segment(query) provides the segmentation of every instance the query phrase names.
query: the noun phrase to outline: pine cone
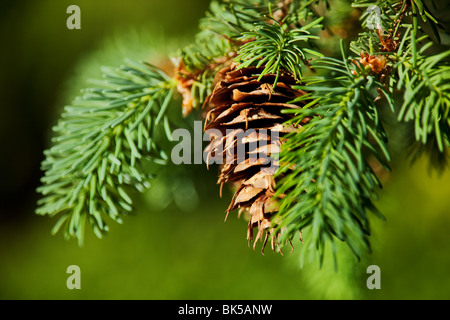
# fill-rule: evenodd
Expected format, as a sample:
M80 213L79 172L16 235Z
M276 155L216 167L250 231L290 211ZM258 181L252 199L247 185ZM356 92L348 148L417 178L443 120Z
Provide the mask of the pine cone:
M265 75L258 81L260 74L264 68L250 67L236 70L236 66L232 65L221 71L222 79L218 81L205 106L208 111L206 116L205 131L210 135L211 141L205 150L208 159L221 159L222 163L218 180L221 196L223 183L231 183L237 189L227 210L226 219L230 211L239 209L239 217L243 211L249 215L247 234L249 245L254 240L253 247L254 249L258 240L263 241L262 251L274 230L272 218L278 210L277 202L274 198L274 174L279 165L272 155L279 152L282 136L299 128L283 124L293 116L282 112L283 109L300 108L303 104L293 104L288 102L306 93L293 89L292 85L298 83L290 73L280 74L275 88L272 87L276 77L273 73ZM271 238L272 251L279 245L275 239L279 236L274 234ZM244 152L239 153L239 148L246 147ZM254 239L254 229L258 230ZM310 119L305 119L301 122L306 123Z

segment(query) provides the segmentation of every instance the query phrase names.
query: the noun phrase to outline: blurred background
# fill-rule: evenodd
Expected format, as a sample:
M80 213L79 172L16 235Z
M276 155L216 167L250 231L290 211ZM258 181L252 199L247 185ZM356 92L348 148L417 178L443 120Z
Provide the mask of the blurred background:
M387 219L383 222L373 217L372 252L358 262L344 247L340 248L338 259L340 269L335 273L329 256L321 270L313 263L300 268L299 254L303 249L300 243L294 243L295 251L282 256L267 249L264 255L248 247L245 237L247 222L232 213L224 223L225 211L232 193L227 192L220 199L214 167L208 171L203 165L169 167L162 171L145 194L135 194L136 209L133 215L125 218L123 226L110 222L110 232L106 238L100 240L88 229L84 247L79 248L75 240L65 241L61 233L51 237L50 231L57 219L34 215L38 197L35 191L41 177L40 164L51 137L51 130L62 110L86 85L85 79L99 77L101 65L119 66L125 57L150 60L156 64L165 64L168 56L176 55L176 51L193 40L199 20L208 8L209 0L134 0L126 2L118 0L75 1L57 0L0 1L0 36L2 47L0 51L0 147L0 299L450 299L450 171L437 172L429 169L429 159L421 158L412 166L401 157L406 152L401 143L394 144L396 159L393 173L383 175L384 187L377 204ZM66 268L74 264L81 267L81 290L68 290L66 286ZM381 268L381 290L370 290L366 288L367 267L374 264ZM73 3L81 8L81 30L67 30L67 7ZM351 10L344 6L335 9L343 11ZM402 137L392 136L397 143Z

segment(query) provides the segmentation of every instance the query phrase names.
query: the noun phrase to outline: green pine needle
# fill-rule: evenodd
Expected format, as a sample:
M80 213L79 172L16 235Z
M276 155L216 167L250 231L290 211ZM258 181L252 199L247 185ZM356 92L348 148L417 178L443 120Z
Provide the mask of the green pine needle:
M404 55L398 55L398 63L396 69L398 78L402 80L397 82L396 90L403 90L403 101L398 113L398 120L407 122L410 121L414 123L415 139L425 145L430 141L434 140L440 152L444 152L444 148L450 146L450 119L449 115L450 109L450 61L445 61L450 55L450 49L439 54L427 56L416 53L416 67L413 66L412 56Z
M264 0L254 0L250 1L236 0L216 0L211 2L209 11L199 24L200 30L196 37L195 42L181 50L179 54L187 71L191 73L193 82L191 90L193 109L200 109L207 97L211 92L215 74L224 66L227 61L225 58L238 49L236 39L241 36L241 33L252 29L256 21L263 21L268 13L268 1ZM277 1L269 1L269 3L274 3Z
M253 30L243 33L239 40L245 43L240 49L235 61L240 62L239 68L244 68L253 65L265 67L260 76L261 79L265 74L277 74L274 84L275 87L281 70L284 70L292 73L296 79L301 79L302 75L302 66L307 65L308 63L307 53L320 58L323 54L307 48L303 48L301 44L307 44L310 40L320 38L311 34L310 29L318 28L323 18L318 18L309 24L299 29L290 29L285 25L281 24L275 20L269 22L257 24Z
M71 105L66 107L58 124L54 129L56 135L53 139L52 147L44 152L46 157L41 166L46 175L41 179L43 184L37 191L44 196L39 202L39 207L36 211L39 215L61 216L52 231L54 235L64 224L66 238L77 237L81 246L83 241L84 227L87 220L98 237L108 230L104 217L108 216L118 223L122 222L121 216L131 211L133 202L127 190L130 186L141 191L148 187L151 175L141 168L145 160L157 163L165 163L167 156L160 146L162 135L160 121L168 126L167 109L171 101L175 83L158 69L148 64L128 61L126 65L119 68L103 68L104 79L100 81L93 81L98 87L85 90L83 96L75 99ZM170 130L168 130L165 140L170 140Z
M297 88L311 93L304 99L312 101L306 107L294 110L295 116L291 122L298 124L306 117L313 117L310 121L295 132L288 135L280 153L280 168L276 176L278 180L276 196L286 194L279 200L280 209L273 221L283 221L277 227L281 234L281 243L295 236L298 231L307 228L306 246L322 261L326 243L330 243L335 253L335 240L339 239L347 244L357 257L361 256L363 250L369 247L367 236L370 232L368 210L373 211L379 215L373 203L377 190L381 185L368 162L369 155L377 159L387 168L390 156L386 146L387 141L371 92L382 85L369 76L355 76L347 68L346 63L337 59L323 58L312 65L316 68L327 69L335 76L302 79L306 85Z

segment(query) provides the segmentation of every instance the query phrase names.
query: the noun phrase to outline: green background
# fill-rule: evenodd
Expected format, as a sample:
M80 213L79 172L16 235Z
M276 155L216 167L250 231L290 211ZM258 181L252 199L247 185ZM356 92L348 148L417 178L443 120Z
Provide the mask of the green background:
M343 246L339 252L339 271L334 273L329 256L321 270L313 263L300 268L299 254L304 248L296 241L293 254L286 248L284 257L267 248L264 255L248 247L245 237L247 222L232 213L224 223L225 212L232 194L228 190L220 199L215 169L199 165L171 167L161 172L150 189L144 194L133 194L137 210L120 225L111 222L109 236L99 240L88 230L84 247L80 248L74 240L65 241L61 234L51 236L50 231L56 219L34 215L38 195L34 191L39 184L42 151L49 146L52 126L56 123L63 106L71 101L85 84L84 79L99 76L99 65L120 65L125 57L150 60L156 64L166 64L167 56L176 55L176 50L192 41L199 19L208 8L208 1L99 0L89 1L44 0L40 1L1 2L0 7L0 93L1 99L0 112L1 166L0 179L0 299L450 299L450 171L446 171L439 177L436 171L429 171L428 159L421 159L412 166L403 159L406 149L397 147L393 173L381 176L385 186L377 204L386 217L386 222L373 217L372 252L358 262ZM82 30L67 30L66 25L66 9L71 3L81 7ZM374 264L381 268L381 290L370 290L366 287L367 267ZM81 290L69 290L66 286L68 265L78 265L81 269Z

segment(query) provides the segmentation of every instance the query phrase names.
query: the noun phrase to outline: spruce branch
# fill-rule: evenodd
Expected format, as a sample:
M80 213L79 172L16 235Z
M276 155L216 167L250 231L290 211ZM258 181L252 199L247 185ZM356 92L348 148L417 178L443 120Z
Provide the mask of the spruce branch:
M428 9L425 2L419 0L407 1L395 1L384 0L376 2L360 1L355 1L354 5L378 5L383 13L381 17L383 28L389 32L386 36L382 30L378 29L362 33L357 41L352 42L351 46L353 53L368 52L374 55L383 54L386 58L386 71L384 76L389 79L385 90L392 100L394 93L403 92L400 109L396 111L398 121L414 123L414 132L415 140L426 146L430 141L437 146L439 152L443 154L445 146L449 146L449 111L448 82L450 50L433 55L428 55L424 53L435 44L423 33L417 17L432 25L433 31L437 30L438 22ZM367 14L362 16L363 24L367 28ZM435 38L439 39L438 33Z
M305 53L318 57L322 57L322 53L306 48L300 44L304 44L313 39L318 39L319 37L311 34L310 29L318 28L323 18L318 18L309 24L299 29L288 29L286 24L282 25L277 20L272 20L271 23L258 24L253 30L243 33L239 40L246 44L241 46L235 61L240 62L239 68L244 68L254 65L257 67L265 66L259 77L259 81L265 74L277 74L273 85L275 87L281 70L287 71L293 74L295 79L301 79L302 75L302 66L308 65L308 59Z
M271 8L271 12L273 13L269 15L279 22L284 23L291 26L291 25L297 28L301 27L302 23L322 17L318 12L317 8L320 4L324 4L325 8L330 9L330 5L328 0L280 0L275 8Z
M270 11L270 7L274 7L280 1L276 0L215 0L211 2L209 13L208 11L205 18L200 21L200 29L205 30L220 37L226 37L230 39L235 39L245 32L251 29L255 23L262 22L266 19Z
M298 125L305 118L313 118L298 130L288 135L280 154L280 169L276 175L278 179L276 194L279 198L280 208L276 220L281 222L278 227L281 233L281 241L290 240L299 231L307 227L311 230L306 238L307 248L322 261L326 243L331 244L334 254L336 249L335 239L343 240L358 257L362 254L362 249L370 247L366 237L370 232L367 210L371 210L380 216L373 203L377 190L381 185L368 162L369 157L375 158L388 169L389 153L387 149L387 139L373 98L377 88L383 86L370 74L354 73L351 65L345 59L323 58L312 64L313 68L327 70L336 74L335 76L307 77L303 79L304 85L297 88L311 93L307 96L300 97L310 102L303 108L285 112L294 112L295 116L292 122Z
M418 12L424 21L428 18L435 22L420 1L409 3L405 1L354 1L368 5L379 5L383 7L382 24L377 29L363 32L357 40L351 43L351 49L362 57L358 60L349 57L350 65L343 53L343 61L324 57L311 64L314 68L323 70L329 75L324 77L307 77L302 80L306 84L297 88L311 93L300 98L309 102L304 109L285 111L295 113L294 123L298 125L305 118L312 118L298 131L287 136L280 155L280 169L277 174L278 181L276 194L279 198L280 208L275 220L279 222L277 227L281 234L280 241L290 240L297 231L309 226L311 230L306 239L313 256L318 255L320 263L323 258L325 243L331 243L333 253L336 249L334 242L336 238L346 242L358 258L363 248L368 248L369 221L366 211L371 210L381 217L373 204L377 189L382 186L369 164L369 158L377 159L387 170L390 157L387 145L387 138L381 123L375 101L384 97L395 113L394 92L403 92L398 121L414 121L416 139L426 145L431 135L442 153L449 144L449 101L447 93L449 74L448 63L444 60L450 55L448 51L427 57L424 53L431 45L426 36L418 36L421 29L417 21ZM404 22L412 16L412 25ZM367 14L361 17L367 25ZM374 92L381 94L375 98Z
M41 180L43 184L37 191L45 196L39 201L39 207L36 211L39 215L61 216L52 231L53 235L65 224L65 238L76 237L82 245L86 219L98 237L109 229L103 217L107 216L121 224L121 216L131 211L133 202L127 190L130 186L140 191L148 187L151 174L143 168L145 160L163 165L167 159L167 155L163 149L163 142L171 137L170 120L167 113L174 90L174 82L161 71L155 67L146 63L139 63L129 60L126 65L119 68L103 68L104 80L92 81L98 86L84 90L84 94L66 108L57 126L53 128L56 134L52 140L53 146L44 152L46 157L42 164L45 175Z
M208 32L201 32L194 43L179 51L180 58L176 78L178 82L178 90L183 96L183 111L184 115L189 114L194 109L200 109L209 94L210 94L215 75L232 57L228 57L233 50L232 45L228 39L209 34Z
M398 120L407 122L411 120L414 124L415 139L425 145L430 140L434 140L440 152L444 152L444 148L450 146L450 95L449 91L450 85L450 63L448 59L450 56L450 50L445 51L435 55L426 56L422 54L426 47L422 47L418 52L414 52L418 46L411 43L402 54L398 53L396 57L397 62L395 66L397 81L395 89L399 91L403 91L403 102L398 113ZM410 39L410 42L417 41L414 39Z
M279 60L273 61L272 66L279 70L282 63L298 76L301 72L299 62L307 60L305 53L320 56L319 52L306 48L302 49L298 58L295 52L299 50L298 41L307 41L317 37L310 34L309 29L319 28L322 18L315 13L314 6L321 2L328 2L323 0L305 1L255 0L250 1L238 0L213 0L209 10L199 24L200 31L197 35L194 43L181 50L179 54L181 61L178 69L179 91L183 93L183 109L185 114L201 107L209 96L214 83L214 76L223 68L230 64L238 51L243 49L240 60L247 60L252 58L247 55L251 49L256 47L264 42L264 38L271 32L273 36L281 38L267 39L270 46L261 50L261 51L272 55L277 52L270 50L275 48L280 54ZM307 19L312 17L316 19L303 27L299 23L303 16ZM254 42L253 35L260 40L243 48L246 43ZM295 51L291 54L287 49Z
M179 83L178 89L183 95L183 112L186 116L194 109L199 109L204 103L206 99L210 94L213 86L214 78L218 71L231 62L238 48L242 44L237 39L242 32L249 31L253 26L255 22L263 21L268 11L267 1L263 0L244 1L238 0L215 0L211 2L209 10L204 18L200 20L199 27L199 32L196 37L195 42L183 49L179 51L180 62L177 74L177 79Z

